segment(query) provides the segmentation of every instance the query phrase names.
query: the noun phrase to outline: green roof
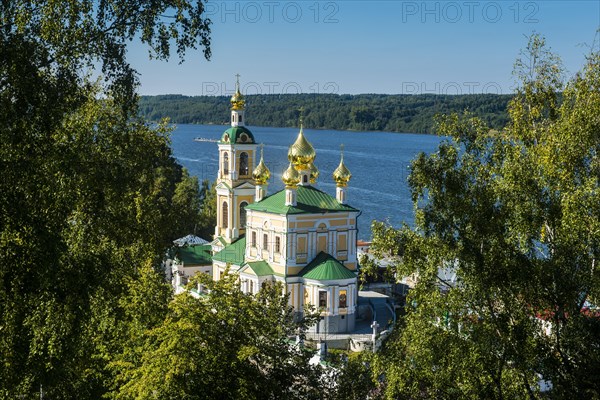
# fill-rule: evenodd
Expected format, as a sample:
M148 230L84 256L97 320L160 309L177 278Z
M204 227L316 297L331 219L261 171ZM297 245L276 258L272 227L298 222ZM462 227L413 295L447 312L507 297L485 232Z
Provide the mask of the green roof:
M300 271L299 275L306 279L319 280L319 281L347 279L356 278L356 274L348 269L336 259L332 256L321 251L307 266Z
M211 249L211 245L207 244L202 245L197 245L181 247L175 249L175 257L181 261L185 264L192 265L207 265L211 264L212 260Z
M274 275L274 272L270 265L265 261L263 260L259 260L261 261L249 262L247 264L254 272L257 276L263 276Z
M242 126L238 126L236 127L232 127L226 130L223 134L221 139L219 143L233 143L250 144L254 144L255 140L253 135L251 131L246 128ZM247 136L246 142L242 140L242 135L244 132ZM225 135L228 135L228 140L225 140Z
M285 206L285 189L263 199L262 201L248 205L245 209L268 212L278 214L296 214L311 213L336 212L359 211L351 206L340 204L334 197L311 186L297 186L297 206Z
M227 246L222 250L213 256L213 260L229 263L233 265L241 266L244 262L245 258L246 241L245 236L241 236L238 240Z

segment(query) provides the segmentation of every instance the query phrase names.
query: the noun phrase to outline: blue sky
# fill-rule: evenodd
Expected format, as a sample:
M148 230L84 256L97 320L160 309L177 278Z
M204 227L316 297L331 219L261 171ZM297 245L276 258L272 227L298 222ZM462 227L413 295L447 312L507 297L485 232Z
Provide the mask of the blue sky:
M229 95L234 88L235 74L240 73L244 93L393 93L511 93L513 88L512 68L520 49L524 48L529 34L537 32L545 36L551 49L560 55L569 74L579 70L594 39L600 26L600 1L351 1L289 1L209 1L207 11L212 21L212 59L206 62L200 51L190 52L182 65L175 56L170 62L148 61L147 51L142 45L132 44L128 58L140 74L140 94Z

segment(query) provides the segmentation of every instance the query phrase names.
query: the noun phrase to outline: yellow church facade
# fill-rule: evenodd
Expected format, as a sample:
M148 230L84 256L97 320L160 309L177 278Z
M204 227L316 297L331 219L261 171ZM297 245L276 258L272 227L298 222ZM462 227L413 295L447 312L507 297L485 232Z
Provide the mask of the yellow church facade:
M267 194L270 172L261 154L257 165L258 145L252 133L245 126L245 100L240 92L238 81L236 91L231 100L231 128L225 131L219 142L219 168L216 186L217 220L213 245L213 279L220 280L228 266L230 273L239 274L242 291L255 294L265 282L281 282L289 295L289 303L300 317L305 306L311 305L318 309L321 317L320 322L313 328L317 331L333 333L354 331L357 310L358 292L357 280L358 268L356 245L357 237L357 219L361 212L347 204L347 186L351 175L342 158L332 177L336 184L335 197L316 188L319 172L315 165L316 152L304 135L302 124L296 140L290 147L288 153L289 166L281 177L286 188L273 194Z

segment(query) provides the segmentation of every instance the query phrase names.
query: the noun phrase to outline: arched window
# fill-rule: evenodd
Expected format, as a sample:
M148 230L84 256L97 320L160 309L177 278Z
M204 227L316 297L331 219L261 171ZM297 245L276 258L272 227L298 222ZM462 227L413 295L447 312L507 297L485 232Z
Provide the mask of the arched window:
M244 201L245 202L240 203L239 209L240 221L240 229L245 229L246 223L246 212L245 208L248 204L248 203Z
M239 122L242 122L242 115L239 115Z
M228 175L229 173L229 157L227 152L225 152L223 156L223 164L222 168L223 172L223 175Z
M240 176L244 176L248 175L249 170L248 163L248 155L246 152L242 152L240 155L239 174Z
M327 291L319 291L319 308L321 308L326 309L328 305L327 304L328 300Z
M222 207L222 226L223 228L227 228L228 226L228 206L227 202L223 202Z
M347 291L345 290L340 290L339 299L339 308L346 308L347 306Z

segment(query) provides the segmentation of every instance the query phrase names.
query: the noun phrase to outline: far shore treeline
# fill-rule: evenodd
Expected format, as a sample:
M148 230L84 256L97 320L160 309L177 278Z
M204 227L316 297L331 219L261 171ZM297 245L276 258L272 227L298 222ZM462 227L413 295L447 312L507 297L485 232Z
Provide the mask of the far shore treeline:
M304 124L306 128L370 131L370 130L413 133L434 133L434 115L439 114L461 113L466 109L483 120L492 128L501 129L508 123L507 105L513 95L481 94L453 95L425 94L411 95L360 94L356 95L320 94L261 94L246 96L247 106L248 124L256 126L285 127L298 126L299 107L304 107ZM142 96L139 105L140 116L155 122L167 116L173 123L192 124L229 124L223 117L229 107L229 96L205 96L159 95L157 96Z

